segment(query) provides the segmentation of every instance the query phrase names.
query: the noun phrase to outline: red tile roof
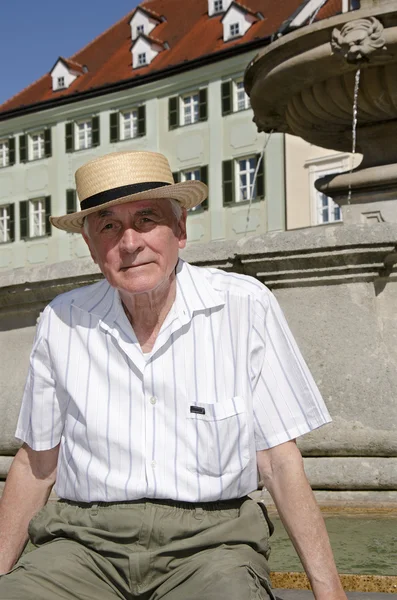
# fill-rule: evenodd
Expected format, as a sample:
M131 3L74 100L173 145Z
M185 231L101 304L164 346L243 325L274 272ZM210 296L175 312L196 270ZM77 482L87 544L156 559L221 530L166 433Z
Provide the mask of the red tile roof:
M69 70L83 74L85 71L83 65L69 59L66 59L62 57L60 57L60 59L66 66Z
M92 41L68 60L71 64L85 65L88 70L77 78L67 89L53 93L50 74L46 74L41 78L0 106L0 117L6 118L18 109L33 111L37 103L42 111L46 102L66 102L85 93L103 93L100 88L106 88L111 91L111 87L122 82L132 86L147 75L161 76L161 72L180 65L187 69L191 68L190 62L204 57L216 60L222 57L222 53L236 46L262 44L294 13L301 4L302 0L244 0L244 4L254 13L260 12L265 18L252 24L244 36L227 42L223 42L222 14L209 18L207 0L146 0L140 7L156 15L160 15L166 19L159 23L152 32L152 36L163 44L168 43L169 48L161 51L149 65L138 69L132 70L131 39L131 29L129 23L135 11L131 12ZM318 16L329 16L338 12L341 0L328 0L327 4L320 12Z

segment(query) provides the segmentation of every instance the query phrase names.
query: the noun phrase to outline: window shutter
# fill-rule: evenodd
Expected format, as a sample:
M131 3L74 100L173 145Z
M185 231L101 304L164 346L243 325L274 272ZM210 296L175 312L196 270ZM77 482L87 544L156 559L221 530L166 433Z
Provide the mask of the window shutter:
M45 157L51 157L52 153L52 141L51 128L48 128L44 130L44 139Z
M206 121L208 117L207 102L207 88L204 88L199 90L199 121Z
M222 110L222 116L228 115L233 112L232 84L232 81L222 82L221 90Z
M179 183L181 181L180 172L174 172L172 173L173 177L175 183Z
M51 196L47 196L46 198L45 196L45 221L46 235L51 235L51 225L50 221L51 209Z
M138 135L139 137L147 135L146 134L146 109L145 105L143 105L138 107Z
M9 166L11 166L15 164L15 139L14 137L10 137L8 140L9 156Z
M69 214L76 212L77 208L76 203L76 190L70 189L66 191L66 213Z
M99 145L100 143L100 135L99 120L99 116L96 116L92 118L92 146L94 147Z
M200 167L200 181L204 183L208 186L208 167L207 165ZM208 196L200 205L203 210L207 210L208 208Z
M222 165L223 183L223 205L225 206L230 204L235 201L234 194L234 160L229 160L227 161L223 161Z
M12 203L9 207L9 212L10 220L9 218L10 236L10 240L11 242L15 241L15 207Z
M19 146L20 162L22 163L27 161L28 160L27 151L27 135L24 134L19 136Z
M178 127L179 125L179 98L177 96L169 98L169 128L170 130Z
M65 148L67 153L75 151L74 150L74 138L73 134L74 128L74 124L72 123L66 123L65 128Z
M264 155L263 157L257 174L256 187L256 198L264 198L265 194L265 159ZM256 164L258 164L258 162L261 156L261 154L257 154L256 157Z
M20 240L26 240L29 236L29 214L28 216L29 201L23 201L19 203L20 223Z
M114 143L119 141L119 114L120 113L116 112L110 114L110 143Z

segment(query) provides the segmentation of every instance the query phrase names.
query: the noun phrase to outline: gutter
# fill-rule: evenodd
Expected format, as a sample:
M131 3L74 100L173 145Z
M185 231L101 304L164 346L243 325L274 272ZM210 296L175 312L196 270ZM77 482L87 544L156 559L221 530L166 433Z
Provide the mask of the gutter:
M272 36L268 36L263 38L257 38L244 44L233 46L226 50L221 51L195 59L170 66L160 71L149 73L143 76L135 75L133 79L123 80L119 82L108 84L95 88L81 92L75 92L72 96L68 96L35 103L27 106L23 105L17 108L8 111L0 112L0 122L13 118L72 103L132 88L159 80L222 60L233 57L253 49L257 49L269 44L272 40Z

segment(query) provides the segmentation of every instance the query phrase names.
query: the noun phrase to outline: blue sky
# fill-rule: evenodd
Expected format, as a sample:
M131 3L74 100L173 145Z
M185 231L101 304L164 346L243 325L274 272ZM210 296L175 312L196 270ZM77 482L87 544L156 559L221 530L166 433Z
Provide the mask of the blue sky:
M99 34L132 10L140 2L136 0L111 0L110 2L90 0L70 0L63 2L56 0L1 0L0 36L0 104L49 71L59 56L69 57Z

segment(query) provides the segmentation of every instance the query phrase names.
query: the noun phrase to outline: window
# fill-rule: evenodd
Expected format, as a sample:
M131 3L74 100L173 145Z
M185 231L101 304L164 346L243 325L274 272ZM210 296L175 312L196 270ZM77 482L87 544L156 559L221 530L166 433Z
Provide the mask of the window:
M65 77L63 76L61 76L57 78L57 88L60 89L65 88Z
M122 121L121 119L122 130L121 132L122 138L120 139L129 139L133 138L138 137L138 110L131 110L121 114Z
M142 24L143 25L138 25L136 28L136 32L137 38L140 34L144 34L144 25Z
M48 128L41 131L34 132L29 134L23 134L19 136L19 146L20 162L32 161L50 157L52 153L52 143L51 128Z
M342 216L341 209L332 199L321 192L317 191L317 223L322 224L333 222L342 221Z
M208 185L208 166L207 165L199 167L196 167L178 172L173 172L173 177L175 182L192 181L200 181ZM188 210L188 213L199 212L208 209L208 197L199 205Z
M256 188L253 188L255 170L256 168L256 156L252 156L247 158L241 159L238 162L238 186L239 192L236 201L239 202L249 200L251 196L256 198Z
M76 149L80 150L90 148L92 147L92 120L77 123L76 134Z
M14 241L14 205L5 205L0 207L0 243L6 243Z
M29 222L30 237L37 237L45 235L45 198L41 199L35 200L30 201L30 224Z
M0 167L7 167L9 164L9 141L7 140L3 140L1 141L0 142Z
M30 136L30 152L31 160L38 160L44 158L44 131L39 133L35 133Z
M72 152L76 150L82 150L98 146L100 143L100 138L99 117L97 116L86 120L73 123L66 123L65 128L65 144L66 152Z
M250 101L248 96L245 91L244 86L244 81L237 81L234 86L235 90L236 100L235 105L237 111L245 110L250 107Z
M223 202L224 206L237 203L249 201L252 195L252 200L258 200L264 198L264 159L261 160L258 169L257 167L261 155L257 154L232 160L223 161L222 169L223 181ZM253 188L255 172L257 170L257 175L256 182Z
M240 35L240 24L238 23L234 23L230 25L230 37L236 37Z
M147 56L146 52L142 53L139 53L138 56L138 66L142 66L147 64Z
M208 117L207 102L207 87L183 96L177 96L169 98L169 129L173 129L179 126L187 125L195 123L199 121L206 121Z
M215 15L217 13L223 12L223 0L214 0L214 11Z
M245 92L243 80L241 78L236 80L231 80L223 82L221 87L222 113L223 116L250 108L250 100L248 96Z
M37 198L20 202L19 212L20 210L20 236L22 240L49 235L51 235L51 226L50 222L51 206L51 196Z
M197 122L199 119L199 97L198 93L189 95L182 98L182 105L183 109L182 114L183 124L185 125Z
M110 142L115 143L119 141L131 139L144 136L146 135L146 108L144 105L138 107L129 109L130 110L119 112L110 113Z

